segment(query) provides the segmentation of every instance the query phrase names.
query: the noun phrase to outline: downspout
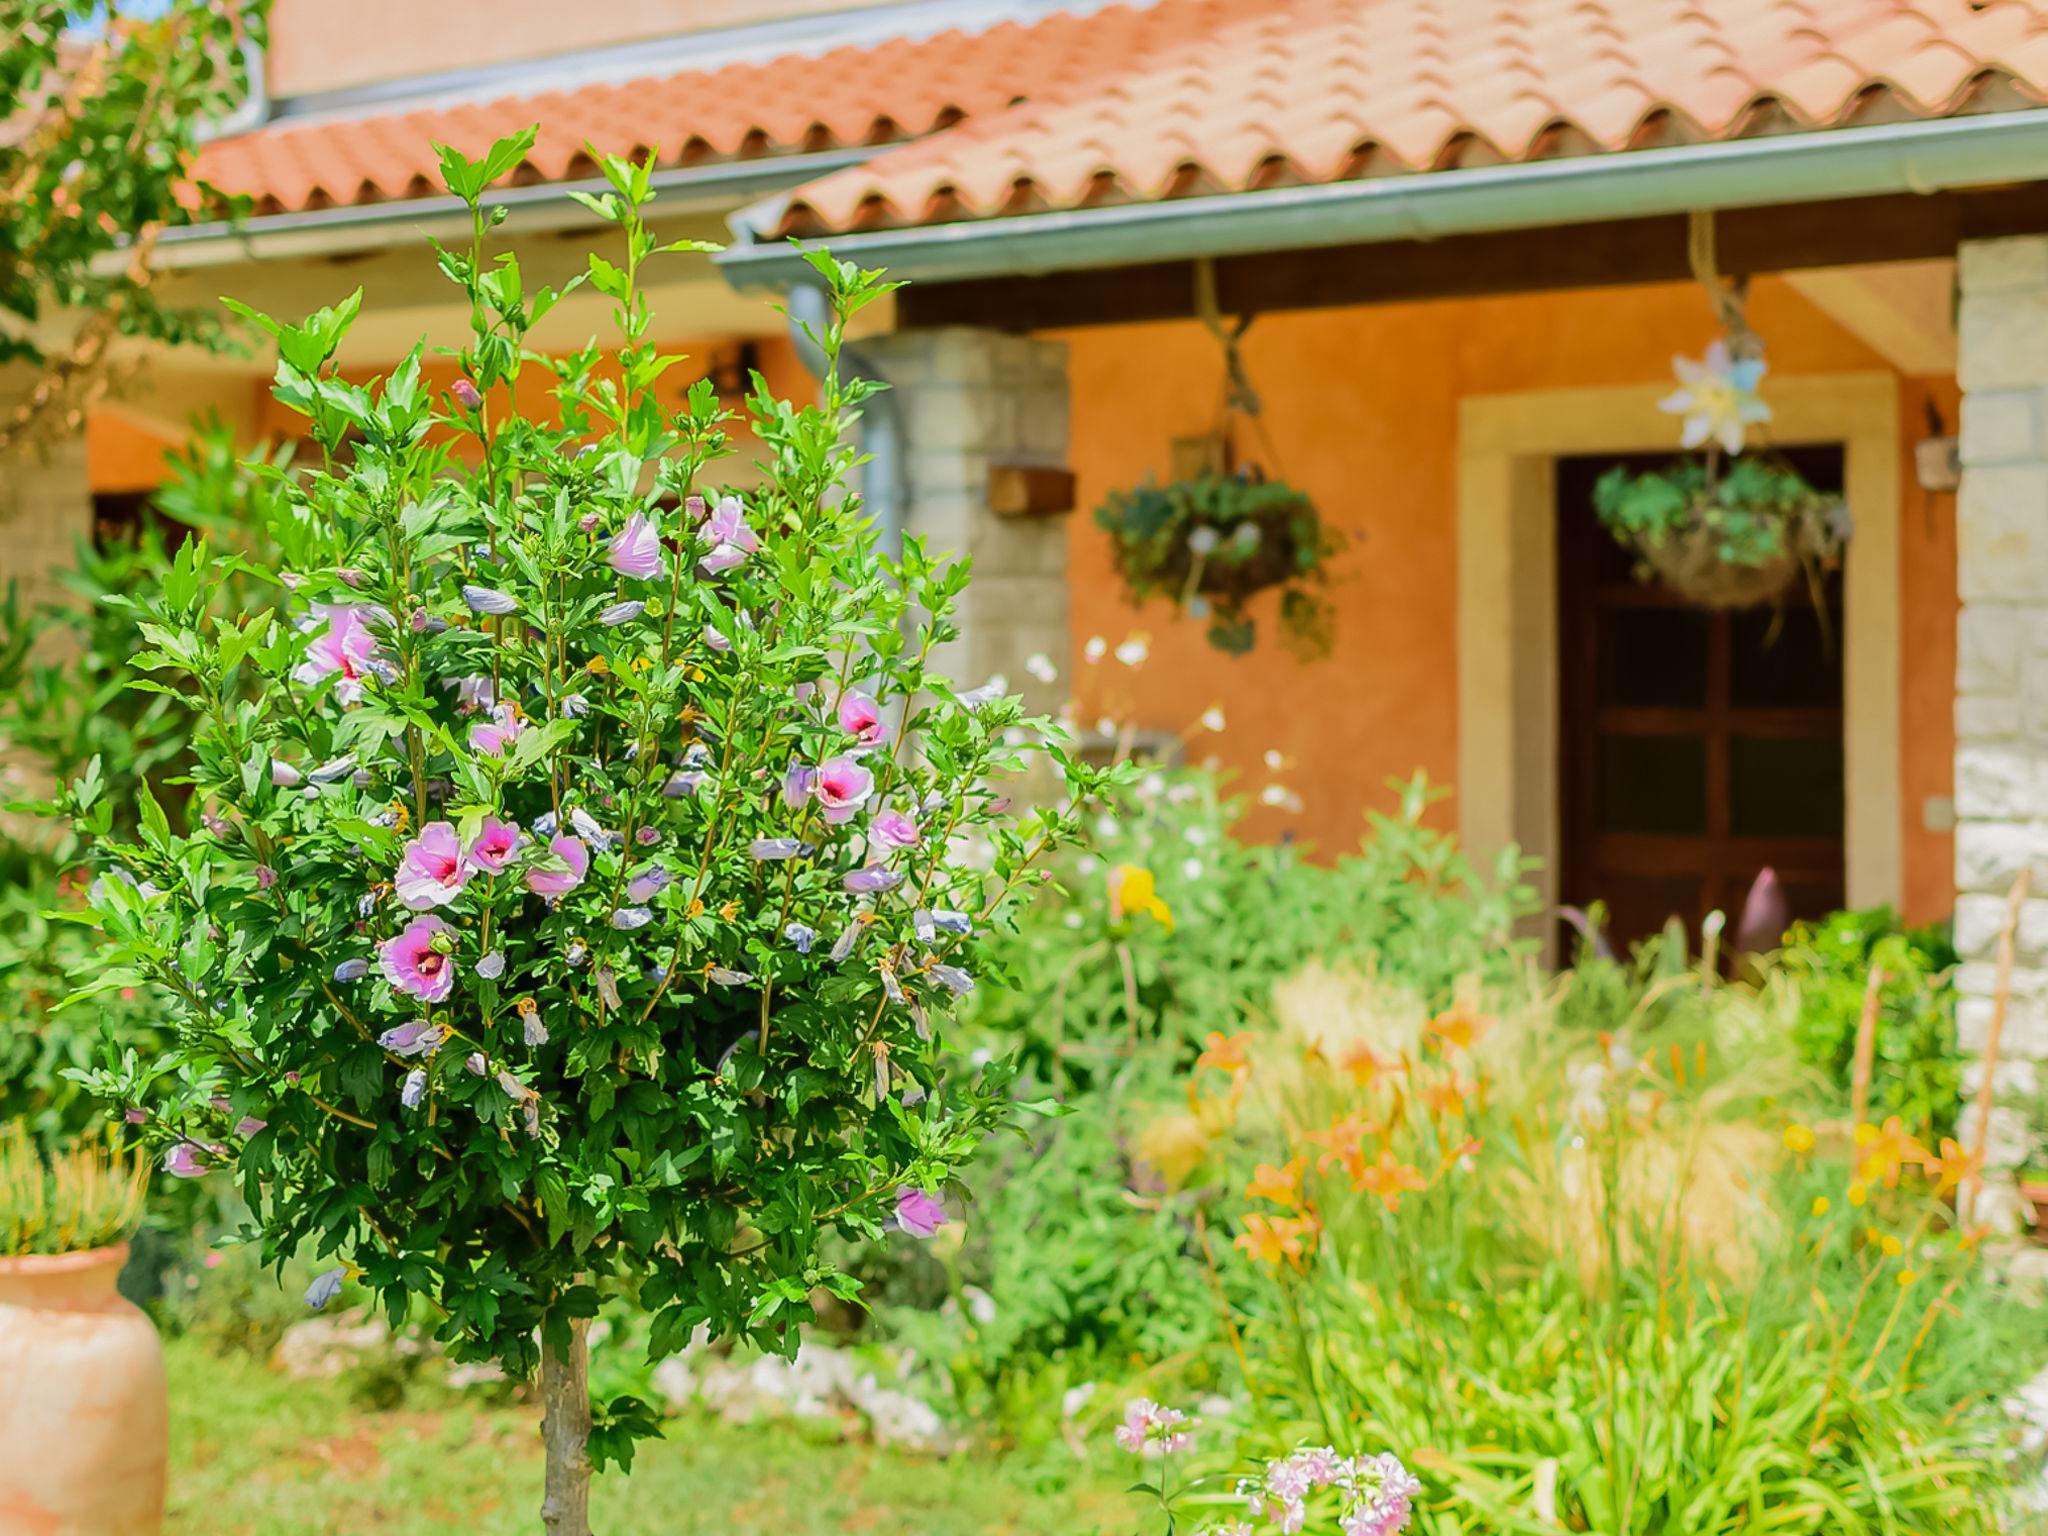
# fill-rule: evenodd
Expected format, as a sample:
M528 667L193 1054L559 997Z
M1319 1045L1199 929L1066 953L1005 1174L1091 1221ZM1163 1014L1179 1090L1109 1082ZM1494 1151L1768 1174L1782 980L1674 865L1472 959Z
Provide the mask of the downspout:
M895 392L885 387L864 401L861 408L861 439L868 461L863 468L863 501L876 528L881 549L892 557L901 555L905 511L902 469L904 460L902 415ZM831 323L824 291L813 283L797 282L787 292L785 305L790 339L806 369L822 382L828 366L823 349L813 337ZM854 376L886 386L887 381L872 361L854 347L841 347L840 365Z

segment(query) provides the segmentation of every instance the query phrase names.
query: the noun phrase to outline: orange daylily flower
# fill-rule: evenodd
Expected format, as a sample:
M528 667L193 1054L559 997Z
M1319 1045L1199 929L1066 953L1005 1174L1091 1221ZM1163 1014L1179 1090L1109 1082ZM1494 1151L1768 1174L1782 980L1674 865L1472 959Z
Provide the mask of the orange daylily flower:
M1263 1199L1289 1210L1299 1209L1301 1202L1300 1181L1305 1168L1305 1158L1297 1156L1283 1166L1262 1163L1258 1165L1244 1192L1247 1200Z
M1356 1111L1320 1130L1305 1133L1302 1139L1324 1149L1316 1164L1319 1173L1327 1170L1332 1163L1340 1163L1355 1183L1364 1167L1363 1143L1366 1139L1381 1136L1385 1128L1383 1124L1368 1119L1363 1111Z
M1360 1191L1377 1195L1389 1211L1397 1211L1403 1191L1420 1191L1427 1188L1427 1182L1414 1166L1398 1160L1390 1150L1383 1150L1376 1164L1367 1167L1354 1178L1354 1184Z
M1469 1050L1491 1025L1492 1020L1481 1014L1469 1000L1462 998L1430 1020L1427 1027L1429 1034L1436 1039L1442 1049Z
M1925 1167L1931 1162L1931 1153L1905 1130L1899 1116L1888 1117L1881 1128L1867 1123L1856 1126L1854 1142L1858 1157L1855 1173L1856 1182L1867 1185L1881 1180L1887 1188L1897 1188L1902 1168L1908 1164Z
M1342 1069L1350 1074L1356 1086L1360 1088L1368 1087L1386 1070L1386 1066L1368 1046L1360 1045L1348 1052L1339 1064Z
M1946 1195L1958 1188L1962 1183L1976 1175L1983 1160L1982 1155L1969 1153L1950 1137L1943 1137L1940 1142L1940 1156L1925 1164L1929 1174L1937 1180L1937 1195Z
M1313 1241L1315 1224L1307 1218L1271 1218L1255 1212L1245 1217L1245 1231L1234 1240L1234 1245L1257 1262L1277 1266L1284 1261L1297 1266Z
M1476 1157L1484 1145L1482 1139L1469 1137L1445 1152L1440 1162L1439 1173L1447 1173L1459 1162L1468 1157Z
M1477 1083L1454 1077L1433 1085L1423 1091L1422 1102L1434 1120L1456 1113L1462 1113L1468 1100L1477 1090Z
M1250 1038L1249 1032L1239 1032L1228 1036L1213 1030L1206 1036L1205 1047L1196 1062L1197 1069L1208 1069L1226 1072L1240 1077L1250 1071L1247 1049Z

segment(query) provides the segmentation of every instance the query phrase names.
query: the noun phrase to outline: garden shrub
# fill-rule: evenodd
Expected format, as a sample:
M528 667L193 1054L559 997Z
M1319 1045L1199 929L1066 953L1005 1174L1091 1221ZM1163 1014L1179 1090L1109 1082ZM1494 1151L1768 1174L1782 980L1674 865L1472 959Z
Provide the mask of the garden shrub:
M716 490L731 419L706 379L672 408L656 384L678 360L652 346L642 269L695 246L657 246L644 221L653 161L601 160L610 191L583 200L620 235L619 262L592 254L586 274L621 326L615 375L594 348L550 361L552 405L513 387L538 359L523 341L560 294L526 290L515 256L485 257L484 190L531 147L531 129L473 161L443 148L444 180L473 211L471 243L438 253L475 326L445 400L424 385L421 346L371 386L344 381L332 363L360 296L294 324L243 311L279 343L278 400L308 418L322 466L279 480L265 532L278 568L228 561L276 584L264 611L228 616L212 606L221 561L204 538L187 541L141 606L139 665L199 716L183 823L140 782L138 835L119 835L100 767L89 763L63 802L95 845L90 919L108 940L73 996L80 1003L147 980L169 993L174 1046L161 1060L108 1056L90 1077L97 1094L131 1108L160 1096L139 1130L175 1178L232 1168L269 1262L310 1249L332 1263L307 1294L317 1306L353 1278L398 1322L425 1301L451 1354L541 1375L550 1531L586 1536L590 1464L627 1463L655 1416L637 1396L590 1401L583 1338L606 1290L633 1288L659 1355L700 1329L791 1350L817 1290L846 1297L858 1284L821 1254L823 1237L937 1232L944 1185L1011 1108L1007 1068L946 1073L937 1031L976 982L986 938L1111 774L1076 762L997 691L960 692L933 664L968 574L909 541L890 559L844 480L859 456L844 432L875 385L827 372L815 407L777 401L758 378L748 403L767 481L746 503ZM848 317L888 291L875 275L814 254L834 315L816 339L836 361ZM1029 760L1048 761L1069 781L1063 801L1012 814L1008 790Z
M1944 927L1904 928L1891 908L1838 912L1819 924L1795 923L1776 957L1776 968L1798 992L1794 1040L1801 1058L1824 1071L1846 1096L1851 1082L1855 1042L1871 969L1884 972L1874 1044L1876 1066L1871 1089L1873 1118L1896 1114L1922 1139L1952 1135L1961 1105L1963 1056L1956 1033L1953 971L1958 959Z

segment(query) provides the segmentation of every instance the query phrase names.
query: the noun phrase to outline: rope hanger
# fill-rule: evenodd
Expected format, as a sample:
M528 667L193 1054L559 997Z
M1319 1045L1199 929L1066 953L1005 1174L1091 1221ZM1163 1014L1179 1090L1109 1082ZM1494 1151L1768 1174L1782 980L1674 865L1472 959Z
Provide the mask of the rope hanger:
M1763 341L1748 325L1745 312L1750 280L1747 275L1730 280L1721 276L1717 260L1715 213L1711 210L1694 209L1688 216L1687 256L1692 275L1706 291L1717 320L1725 334L1729 354L1738 361L1762 357Z
M1262 419L1262 399L1251 380L1242 354L1241 341L1258 317L1256 311L1248 311L1238 317L1234 325L1226 323L1218 299L1214 258L1200 257L1194 262L1194 306L1196 315L1216 340L1223 353L1225 370L1217 416L1216 434L1228 445L1232 413L1241 414L1249 420L1274 474L1279 472L1278 455Z

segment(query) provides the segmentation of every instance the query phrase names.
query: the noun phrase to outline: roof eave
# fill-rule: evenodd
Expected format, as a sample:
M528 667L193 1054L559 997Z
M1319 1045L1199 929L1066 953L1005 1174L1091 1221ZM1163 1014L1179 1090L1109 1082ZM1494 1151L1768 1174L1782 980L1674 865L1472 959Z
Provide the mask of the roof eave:
M940 282L1256 253L1560 226L1712 209L1769 206L2040 180L2048 160L2048 108L1825 130L1537 161L828 236L805 243L902 278ZM775 289L818 280L795 242L765 237L789 199L779 195L734 216L735 243L714 259L736 287Z
M468 208L453 196L434 196L196 223L168 228L159 238L155 266L178 269L307 256L326 256L385 248L429 235L467 237L470 229ZM858 146L800 154L669 168L655 173L651 184L660 196L653 216L726 211L863 162L879 152L879 146ZM485 195L486 206L505 205L510 211L498 233L540 232L597 224L597 218L570 194L602 194L610 185L601 178L500 188Z

